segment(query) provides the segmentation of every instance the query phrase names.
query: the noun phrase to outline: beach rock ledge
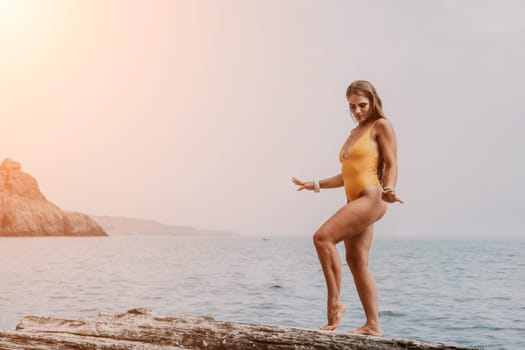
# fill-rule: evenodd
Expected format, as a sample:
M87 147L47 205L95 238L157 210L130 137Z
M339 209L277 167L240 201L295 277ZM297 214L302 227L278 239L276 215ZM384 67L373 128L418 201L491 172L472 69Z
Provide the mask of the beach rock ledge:
M184 315L166 316L154 314L150 309L139 308L118 314L100 313L98 317L79 319L65 319L49 317L27 316L18 324L15 331L0 331L0 348L7 350L87 349L123 349L220 350L375 350L463 350L472 348L415 340L352 335L342 333L296 328L290 328L233 322L217 321L208 316L197 317Z
M0 236L108 236L103 229L87 215L75 212L66 212L47 200L40 190L36 179L30 175L22 171L20 163L7 158L0 164Z

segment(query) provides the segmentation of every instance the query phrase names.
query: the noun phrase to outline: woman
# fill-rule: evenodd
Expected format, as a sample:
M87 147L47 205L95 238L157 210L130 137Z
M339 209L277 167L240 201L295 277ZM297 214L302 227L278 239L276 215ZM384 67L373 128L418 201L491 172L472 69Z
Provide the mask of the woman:
M328 291L327 296L327 325L320 328L324 330L335 330L338 326L346 307L340 300L341 278L341 261L336 248L337 243L344 241L346 253L346 260L352 273L357 291L366 316L366 324L349 333L380 336L381 332L378 314L376 285L373 275L368 266L368 258L372 240L373 224L386 214L387 203L402 202L395 192L397 177L396 140L391 124L383 114L381 100L372 84L361 80L352 83L348 88L346 94L350 110L358 124L351 132L340 151L339 158L342 165L341 173L329 178L317 181L305 182L293 177L293 182L298 186L298 190L313 190L317 192L322 188L335 188L344 186L347 198L347 204L341 208L318 229L313 238L315 246L323 271Z

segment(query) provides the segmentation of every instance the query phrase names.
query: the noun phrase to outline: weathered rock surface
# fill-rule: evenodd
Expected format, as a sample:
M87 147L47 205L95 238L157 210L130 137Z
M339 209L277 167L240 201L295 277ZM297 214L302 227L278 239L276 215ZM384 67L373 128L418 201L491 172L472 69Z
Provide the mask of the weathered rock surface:
M64 212L57 206L47 200L40 190L36 179L21 170L20 163L6 158L0 165L0 236L107 236L103 229L87 215L74 212Z
M469 349L463 347L412 340L352 335L335 332L258 325L217 321L210 317L176 316L157 316L147 309L134 309L122 314L109 314L101 313L98 317L74 320L29 316L22 319L15 332L0 331L0 348L5 350L20 349L165 349L200 349L221 350L228 349L243 350L247 349L288 350L324 349L336 350L340 349L357 350L395 350L400 349L423 350L450 350Z

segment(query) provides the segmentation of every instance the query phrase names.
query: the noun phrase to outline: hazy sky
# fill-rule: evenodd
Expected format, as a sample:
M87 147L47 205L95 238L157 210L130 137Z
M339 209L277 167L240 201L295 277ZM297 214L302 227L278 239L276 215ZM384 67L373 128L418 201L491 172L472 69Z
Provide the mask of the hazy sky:
M345 89L352 80L365 79L375 84L398 137L399 173L397 192L406 203L393 205L376 229L379 236L521 236L525 193L524 139L525 59L525 5L520 1L396 1L218 0L212 1L0 0L0 160L9 157L22 163L22 169L36 177L46 198L64 209L98 215L127 216L196 227L233 230L243 234L310 234L345 201L344 189L297 193L290 179L294 176L307 180L332 176L340 171L338 152L353 125L345 98Z

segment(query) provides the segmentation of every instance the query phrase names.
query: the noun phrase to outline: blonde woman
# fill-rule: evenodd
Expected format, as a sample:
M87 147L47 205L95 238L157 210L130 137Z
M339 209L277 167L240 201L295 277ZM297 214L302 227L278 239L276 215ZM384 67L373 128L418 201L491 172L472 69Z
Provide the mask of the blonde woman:
M381 330L378 314L376 282L367 264L373 235L373 224L384 216L387 208L387 203L402 202L395 192L397 177L397 150L395 134L390 123L383 114L381 100L371 82L359 80L354 82L348 87L346 95L351 113L357 122L357 126L351 131L338 156L342 166L341 173L329 178L308 182L302 181L294 177L291 181L298 186L298 190L313 190L317 192L321 189L344 187L348 203L342 207L319 228L312 238L323 270L327 288L327 313L328 323L320 329L327 330L335 330L339 325L346 307L341 301L341 261L336 248L337 243L344 241L346 253L346 260L350 268L359 297L366 316L366 323L349 333L380 336Z

